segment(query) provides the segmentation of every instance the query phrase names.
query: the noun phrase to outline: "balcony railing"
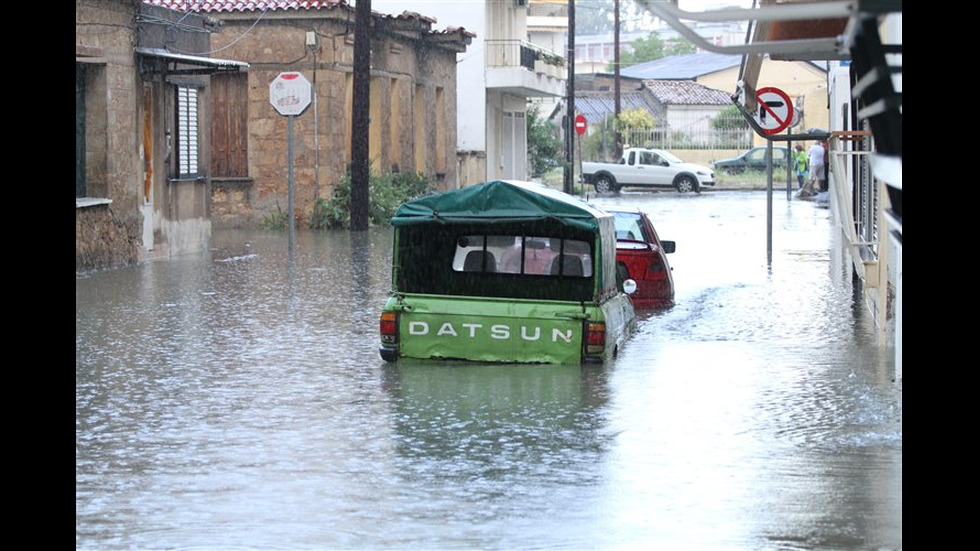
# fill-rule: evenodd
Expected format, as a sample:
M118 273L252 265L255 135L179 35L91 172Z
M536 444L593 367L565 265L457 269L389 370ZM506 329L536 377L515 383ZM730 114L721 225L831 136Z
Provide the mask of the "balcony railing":
M539 46L520 40L513 39L509 40L486 40L486 68L523 67L532 72L547 74L558 77L565 62L563 57Z

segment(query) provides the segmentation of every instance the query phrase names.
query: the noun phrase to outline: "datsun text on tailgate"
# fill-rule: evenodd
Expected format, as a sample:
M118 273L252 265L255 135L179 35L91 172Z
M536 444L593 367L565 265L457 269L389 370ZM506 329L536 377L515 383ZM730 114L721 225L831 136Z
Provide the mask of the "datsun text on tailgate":
M601 363L615 356L635 329L635 315L631 301L617 286L615 222L613 216L565 193L534 183L511 181L492 181L403 203L393 216L394 240L391 295L383 307L380 321L381 355L387 362L406 358L528 363Z

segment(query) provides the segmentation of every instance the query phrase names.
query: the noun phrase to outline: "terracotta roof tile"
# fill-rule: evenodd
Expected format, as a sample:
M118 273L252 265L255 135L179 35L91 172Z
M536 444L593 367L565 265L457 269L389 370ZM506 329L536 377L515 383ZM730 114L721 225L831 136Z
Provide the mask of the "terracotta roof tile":
M141 0L146 4L157 6L183 12L215 13L230 12L247 12L330 9L341 7L351 7L346 0ZM373 12L375 17L403 20L408 19L417 19L430 25L436 23L436 18L407 10L399 14L385 14ZM468 31L461 27L448 27L442 31L430 31L430 34L451 35L459 35L463 37L476 37L475 33Z
M419 14L421 13L406 10L399 14L383 14L382 17L386 18L403 20L401 19L417 19L426 23L433 24L437 22L436 18Z
M693 81L677 80L644 80L644 84L657 99L661 103L667 105L724 105L731 104L731 99L728 93L723 91L706 87Z
M242 13L253 12L301 10L329 10L339 8L353 9L346 0L141 0L146 4L183 12L209 13L214 14L238 12ZM426 24L431 25L436 22L436 18L405 10L400 14L383 14L372 10L372 15L378 18L400 20L411 20L416 19ZM458 37L465 44L469 44L469 40L476 36L473 32L468 31L461 27L448 27L441 31L430 30L426 32L431 36Z
M238 12L273 11L330 9L348 5L345 0L196 0L143 0L144 3L183 12L200 12L205 13Z
M469 31L462 27L450 26L440 33L444 34L449 34L447 35L459 34L465 37L469 37L471 38L476 36L476 33Z
M575 93L575 109L584 115L591 124L596 124L605 117L613 117L615 113L615 106L614 91L584 91ZM649 90L642 89L633 91L625 91L620 93L620 107L622 111L633 109L641 109L650 113L655 117L657 126L664 126L666 122L665 114L654 98Z

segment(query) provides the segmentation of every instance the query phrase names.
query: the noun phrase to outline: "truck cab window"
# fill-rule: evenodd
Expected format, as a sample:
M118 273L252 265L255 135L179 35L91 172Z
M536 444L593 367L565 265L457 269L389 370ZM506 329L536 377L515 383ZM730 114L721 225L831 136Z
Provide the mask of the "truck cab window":
M590 244L584 241L541 236L481 235L465 235L457 239L457 244L452 263L452 269L456 272L475 272L548 276L561 275L587 278L592 276L592 253ZM565 262L577 264L574 268L556 270L556 266L567 267L554 262L561 254L566 256Z

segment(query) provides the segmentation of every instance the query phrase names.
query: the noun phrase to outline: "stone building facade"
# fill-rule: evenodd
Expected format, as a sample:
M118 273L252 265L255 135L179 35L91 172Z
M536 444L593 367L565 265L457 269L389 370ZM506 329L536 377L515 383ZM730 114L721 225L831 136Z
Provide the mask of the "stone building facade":
M127 264L137 260L141 243L138 183L142 172L138 157L134 153L137 124L137 75L134 52L136 7L130 1L76 1L76 270ZM130 155L115 155L110 152L126 150Z
M241 70L247 64L194 55L211 51L210 34L218 29L216 20L128 0L76 0L76 271L131 264L143 259L206 250L210 243L211 225L209 215L210 189L209 88L211 73Z
M222 32L212 37L212 48L223 56L249 62L249 69L243 74L216 75L212 79L211 219L216 227L258 227L281 219L288 210L288 120L270 105L270 84L283 72L299 72L313 85L312 105L293 119L294 208L299 228L308 224L318 199L328 199L346 176L351 160L351 137L355 9L343 1L299 1L264 11L250 3L229 1L200 4L187 2L155 0L171 7L202 10L222 21ZM372 16L369 152L373 174L408 172L422 174L439 189L457 188L456 137L456 54L465 50L473 35L462 29L431 31L433 20L412 12L387 16L376 12Z

